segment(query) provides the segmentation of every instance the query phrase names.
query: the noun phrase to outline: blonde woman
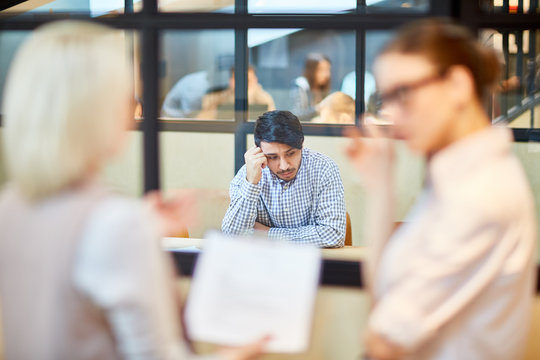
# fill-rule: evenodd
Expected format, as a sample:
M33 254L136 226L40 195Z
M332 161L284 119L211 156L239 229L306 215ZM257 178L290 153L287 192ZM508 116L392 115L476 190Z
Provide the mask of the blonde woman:
M184 216L187 212L182 200L180 206L155 203L157 211L151 211L139 201L112 194L99 183L98 176L104 164L121 149L133 119L133 93L129 66L121 35L100 25L81 22L65 21L46 25L34 32L17 53L9 73L4 95L3 122L4 148L9 181L0 195L0 287L5 357L9 359L111 359L116 358L195 359L182 339L171 264L160 249L158 240L163 231L175 229L174 215ZM208 358L247 359L261 353L263 342L242 348L225 350Z

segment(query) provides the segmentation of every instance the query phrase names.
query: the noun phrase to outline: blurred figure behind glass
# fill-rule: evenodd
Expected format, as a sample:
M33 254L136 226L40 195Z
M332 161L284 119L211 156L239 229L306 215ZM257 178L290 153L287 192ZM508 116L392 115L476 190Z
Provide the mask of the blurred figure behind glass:
M338 91L329 95L324 99L320 103L316 108L318 109L320 115L312 120L315 123L347 124L354 124L355 114L355 102L353 98L342 92Z
M159 237L186 225L179 220L191 212L191 203L184 197L165 203L158 194L152 194L149 207L139 201L112 194L97 180L104 163L119 152L125 143L127 130L133 125L134 105L130 66L121 33L92 23L65 21L46 25L34 32L17 53L9 73L3 102L5 149L9 182L0 195L0 287L5 354L6 359L78 359L147 358L194 359L181 337L180 316L171 264L160 248ZM247 359L261 353L263 341L243 348L224 349L221 354L223 359Z
M302 121L309 121L318 114L316 107L330 92L331 82L331 64L330 60L326 55L319 53L311 53L306 56L303 76L297 77L293 83L290 92L290 101L291 99L290 111L298 117Z
M222 118L219 114L219 109L221 105L231 105L231 110L234 110L235 94L235 69L231 67L228 88L207 93L202 99L202 109L196 117L200 119L220 119ZM262 85L259 83L253 66L248 66L247 77L248 105L260 105L264 108L263 112L275 110L275 104L271 95L263 89ZM225 116L223 119L229 120L234 119L234 112L229 110L228 115L230 116Z

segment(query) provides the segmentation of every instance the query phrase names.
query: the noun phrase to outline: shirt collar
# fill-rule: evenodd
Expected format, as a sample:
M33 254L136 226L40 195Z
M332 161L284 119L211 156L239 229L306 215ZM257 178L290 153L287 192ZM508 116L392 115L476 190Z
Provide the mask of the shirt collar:
M428 164L427 181L432 185L435 190L453 186L458 178L469 173L486 161L499 157L510 152L512 138L512 134L508 128L500 126L494 126L474 133L450 145L444 149L436 153L430 160Z

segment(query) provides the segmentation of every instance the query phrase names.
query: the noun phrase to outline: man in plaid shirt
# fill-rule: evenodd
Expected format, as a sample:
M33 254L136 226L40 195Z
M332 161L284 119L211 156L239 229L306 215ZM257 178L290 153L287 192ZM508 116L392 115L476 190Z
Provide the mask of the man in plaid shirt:
M240 169L232 181L230 187L231 202L222 223L222 231L227 234L237 235L250 234L255 230L268 232L268 237L285 239L292 242L316 245L320 247L343 247L345 238L346 218L343 186L338 167L330 158L322 154L303 147L304 137L299 119L289 111L268 111L260 116L255 124L254 137L256 146L249 149L244 156L246 164Z

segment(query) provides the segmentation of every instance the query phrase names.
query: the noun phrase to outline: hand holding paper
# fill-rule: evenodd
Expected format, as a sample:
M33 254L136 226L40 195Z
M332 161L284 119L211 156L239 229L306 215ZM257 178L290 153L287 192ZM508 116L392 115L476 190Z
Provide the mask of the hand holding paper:
M291 353L304 351L308 348L311 329L311 323L320 270L320 252L317 248L259 239L238 239L225 237L216 232L204 244L203 251L199 257L186 307L186 319L190 336L195 340L231 345L244 345L258 340L268 335L272 336L267 347L268 351Z

